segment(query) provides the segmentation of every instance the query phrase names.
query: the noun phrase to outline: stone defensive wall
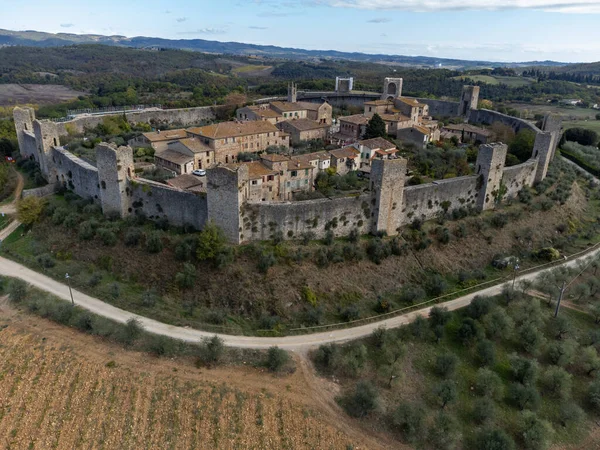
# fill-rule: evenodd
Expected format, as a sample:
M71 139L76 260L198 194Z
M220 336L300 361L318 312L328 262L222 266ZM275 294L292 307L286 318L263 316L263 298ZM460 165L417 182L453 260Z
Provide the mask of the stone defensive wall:
M131 179L128 185L131 195L128 213L141 214L152 220L167 219L171 225L202 230L207 220L208 213L206 196L202 196L172 188L163 184L141 178Z
M57 182L78 195L84 198L91 198L95 201L99 201L99 191L100 187L99 182L98 169L90 164L74 155L61 147L53 148L51 156L51 160L54 166L55 172L55 180L49 179L46 181L53 182Z
M313 232L317 238L323 238L328 230L333 231L336 236L344 236L349 234L352 229L357 229L364 234L370 232L371 216L371 194L364 194L359 196L327 199L322 199L280 203L274 202L248 203L242 207L242 216L243 240L251 241L271 239L275 231L283 231L285 239L299 238L304 232Z
M429 114L434 117L438 118L451 117L455 117L459 115L459 105L457 102L437 100L428 98L416 98L421 103L429 105Z
M401 224L404 225L411 223L414 219L429 220L437 217L445 210L450 211L463 207L475 207L477 198L479 196L478 181L479 176L473 175L437 181L430 183L412 186L408 186L404 188L404 200L401 212Z
M128 121L133 125L140 123L148 123L156 128L165 127L173 127L177 126L186 127L197 125L216 119L216 114L219 107L208 106L201 107L164 110L160 109L150 110L144 110L124 113ZM105 117L113 115L124 115L117 112L98 115L86 115L78 116L71 120L63 122L56 122L57 131L60 136L68 134L70 131L76 133L82 133L87 129L94 128L101 123Z
M505 167L503 170L502 182L506 190L504 197L504 199L515 198L520 190L521 190L526 186L532 186L534 183L537 166L537 159L530 159L524 163L509 167Z

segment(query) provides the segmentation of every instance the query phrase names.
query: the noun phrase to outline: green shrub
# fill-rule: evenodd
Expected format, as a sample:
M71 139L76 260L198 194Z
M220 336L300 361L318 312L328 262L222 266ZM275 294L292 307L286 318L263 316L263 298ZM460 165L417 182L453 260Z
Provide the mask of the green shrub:
M493 366L496 362L496 347L492 341L485 340L478 342L475 348L475 354L477 355L477 359L482 366Z
M356 385L353 391L347 393L340 398L339 402L350 416L360 418L367 416L371 412L376 409L379 400L379 396L378 392L370 382L366 381L359 381Z
M542 376L541 382L546 392L551 396L555 398L559 398L565 400L571 397L572 380L572 376L562 368L558 367L549 367Z
M340 314L341 318L343 321L348 322L356 320L360 318L360 312L357 306L353 304L351 304L341 310Z
M558 417L559 424L565 427L571 424L576 424L581 422L585 418L585 414L582 408L573 402L562 402L559 408Z
M402 433L403 437L410 443L415 443L422 439L425 430L426 418L426 412L422 405L418 404L403 403L392 413L392 423L395 429Z
M144 345L144 349L149 352L157 356L172 356L176 351L177 347L177 343L176 341L165 336L160 335L148 334L145 341Z
M519 433L523 441L524 448L530 450L543 450L549 447L552 431L553 431L549 423L538 418L536 414L530 411L525 411L521 413L519 420Z
M78 236L80 240L89 240L93 238L95 234L95 229L92 222L90 221L83 221L79 226L78 232Z
M25 299L27 294L28 284L24 281L16 278L10 280L8 284L7 291L10 300L15 303L18 303Z
M458 357L454 354L449 352L444 354L438 355L435 362L435 372L439 375L443 377L449 377L453 376L456 370L458 363Z
M443 409L450 403L454 402L457 398L458 395L454 381L450 380L443 380L436 385L433 390L433 394L439 406Z
M127 230L124 237L124 241L125 245L129 247L133 247L137 246L140 242L142 237L142 231L138 228L132 227Z
M268 273L268 269L277 264L277 259L273 253L274 252L266 251L260 255L258 262L258 267L257 265L259 271L264 274Z
M40 266L47 269L54 267L56 263L55 259L49 254L47 253L43 253L45 254L42 254L37 257L37 261Z
M512 404L521 410L534 410L538 409L541 402L541 398L535 385L528 386L517 383L511 383L508 390L507 398Z
M370 240L367 246L366 251L367 255L371 261L378 265L382 263L384 259L391 255L389 246L380 238L375 238Z
M212 366L218 364L224 356L225 351L225 347L224 343L222 339L215 335L216 336L204 338L201 345L199 359L201 363L208 366Z
M478 395L493 398L501 398L503 391L503 383L499 376L491 370L487 368L481 368L477 371L475 383L475 390Z
M474 404L473 413L473 418L477 424L483 425L483 424L491 422L495 419L496 415L496 408L494 403L491 399L483 397L475 400Z
M290 358L287 352L277 347L270 347L268 350L265 364L268 369L272 372L280 372L288 362Z
M473 448L479 450L513 450L516 448L513 439L501 429L488 428L480 431L475 436Z
M97 230L97 234L105 246L113 246L115 245L117 241L117 237L115 233L110 229L106 228L100 228Z
M456 449L460 438L460 435L458 431L458 424L453 415L440 411L436 417L428 432L428 439L433 448L437 450L451 450Z
M146 251L150 253L159 253L163 250L162 233L159 231L152 231L147 235L146 240Z
M520 356L515 353L512 353L509 358L510 366L512 374L515 380L524 385L529 386L535 386L539 373L539 365L537 360Z

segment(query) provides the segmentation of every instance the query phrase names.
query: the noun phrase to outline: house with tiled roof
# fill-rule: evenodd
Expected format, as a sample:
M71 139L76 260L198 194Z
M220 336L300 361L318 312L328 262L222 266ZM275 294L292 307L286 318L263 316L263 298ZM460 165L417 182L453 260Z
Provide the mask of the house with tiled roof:
M358 140L363 136L365 132L366 126L368 124L369 118L363 114L355 114L357 115L343 116L338 118L339 124L339 130L338 134L341 139L354 139Z
M488 140L492 138L493 131L470 124L466 124L450 124L446 125L441 129L445 136L445 138L451 138L452 136L456 136L460 142L470 142L484 144L488 142Z
M280 122L276 125L279 129L289 134L291 143L297 145L302 142L317 139L325 140L329 129L329 125L325 123L320 123L310 119L305 118L303 119L294 119Z
M268 147L275 146L289 148L289 137L281 132L277 127L268 121L229 121L201 127L187 128L188 137L196 138L206 146L212 149L214 153L214 163L222 163L227 164L237 162L237 157L240 152L257 153L265 151Z
M329 151L331 158L331 167L335 169L337 174L343 175L349 172L358 170L360 163L360 152L355 146L347 146L342 148Z
M420 147L425 147L429 142L433 142L432 138L433 134L429 128L423 126L417 125L413 125L412 127L399 130L398 129L397 138L404 142L408 143L412 143Z
M187 132L183 129L175 129L171 130L158 130L151 132L144 133L128 141L128 145L134 147L153 148L157 151L167 148L165 144L187 137Z

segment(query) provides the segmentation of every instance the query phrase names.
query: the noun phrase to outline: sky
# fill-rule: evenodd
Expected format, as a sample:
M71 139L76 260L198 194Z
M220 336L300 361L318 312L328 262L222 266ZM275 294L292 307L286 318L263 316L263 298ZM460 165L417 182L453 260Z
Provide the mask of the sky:
M0 0L0 28L16 30L156 37L175 39L200 39L240 42L310 49L329 50L496 61L515 61L552 60L566 62L585 62L600 61L600 0L278 0L143 0L88 0L84 1L44 0L30 0L23 2Z

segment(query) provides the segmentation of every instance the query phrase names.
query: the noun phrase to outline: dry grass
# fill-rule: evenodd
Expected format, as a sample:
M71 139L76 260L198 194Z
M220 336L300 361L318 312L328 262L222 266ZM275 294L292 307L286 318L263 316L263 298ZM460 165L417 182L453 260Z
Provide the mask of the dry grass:
M38 104L51 104L74 99L81 95L86 95L85 93L73 90L69 87L60 85L10 84L0 84L0 105Z
M187 360L168 360L151 358L146 355L122 350L95 339L37 318L16 313L0 302L0 438L0 447L8 449L43 448L167 449L200 448L207 449L258 448L262 449L301 448L338 449L354 443L355 448L365 448L363 439L355 435L352 439L340 429L342 425L319 406L301 374L278 378L252 368L197 370ZM378 448L374 440L367 448Z

